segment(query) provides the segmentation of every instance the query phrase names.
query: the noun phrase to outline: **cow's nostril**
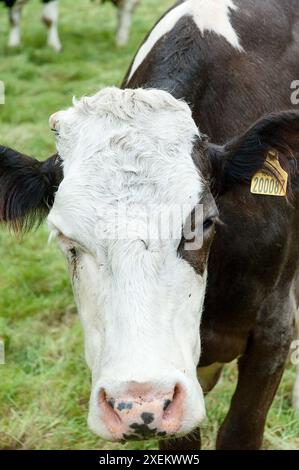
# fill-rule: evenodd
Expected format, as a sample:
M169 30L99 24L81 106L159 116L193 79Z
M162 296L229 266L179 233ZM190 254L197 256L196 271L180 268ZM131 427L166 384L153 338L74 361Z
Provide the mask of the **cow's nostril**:
M115 403L115 399L111 398L107 400L108 405L114 410Z
M178 384L177 384L174 389L172 400L169 399L165 400L163 410L163 420L171 420L176 417L177 414L181 412L182 405L184 398L184 392L182 387Z
M164 401L163 411L165 412L172 402L172 400L168 399Z
M115 406L115 400L112 398L107 398L107 395L104 389L101 389L99 393L98 400L100 408L101 408L103 413L111 424L114 423L115 425L119 425L122 421L120 415L116 412L114 408Z

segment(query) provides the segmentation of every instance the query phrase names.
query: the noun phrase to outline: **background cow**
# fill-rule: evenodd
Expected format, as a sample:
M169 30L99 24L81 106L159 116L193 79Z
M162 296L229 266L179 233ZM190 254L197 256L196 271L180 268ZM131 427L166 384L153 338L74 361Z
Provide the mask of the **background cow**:
M132 17L134 10L138 3L138 0L102 0L103 2L110 1L118 8L117 19L117 26L116 43L121 46L126 44L128 40L132 21ZM42 20L48 29L48 46L52 48L57 52L61 51L62 46L59 38L58 27L58 4L59 0L41 0L44 5L42 15ZM0 0L9 8L10 32L8 43L9 48L19 47L21 43L21 14L23 6L30 0Z
M139 0L101 0L104 2L110 1L118 8L117 19L118 23L117 26L116 43L121 46L127 44L131 27L133 13L135 9L138 4Z
M41 0L44 5L42 15L42 20L48 29L48 46L59 52L61 49L61 44L58 32L58 0ZM21 15L22 9L29 0L2 0L9 9L10 31L8 46L13 48L15 47L19 47L21 43Z

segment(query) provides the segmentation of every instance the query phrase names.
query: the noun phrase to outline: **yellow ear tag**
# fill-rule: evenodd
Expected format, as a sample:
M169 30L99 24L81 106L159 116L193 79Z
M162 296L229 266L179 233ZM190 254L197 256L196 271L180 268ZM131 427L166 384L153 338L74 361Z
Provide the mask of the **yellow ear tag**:
M251 182L251 193L259 195L272 196L284 197L287 193L288 173L284 171L280 164L279 159L279 154L276 150L272 150L268 152L266 162L267 166L273 170L276 175L276 177L265 172L266 171L261 170L254 175Z

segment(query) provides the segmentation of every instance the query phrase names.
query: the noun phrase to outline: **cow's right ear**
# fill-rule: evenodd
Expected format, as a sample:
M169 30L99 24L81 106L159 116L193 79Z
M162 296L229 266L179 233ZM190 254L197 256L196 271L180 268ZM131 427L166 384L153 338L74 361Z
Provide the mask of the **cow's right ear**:
M6 223L16 231L27 231L40 223L47 214L54 201L55 194L63 177L61 161L58 155L54 155L45 161L41 162L33 158L29 157L7 147L0 146L0 222Z

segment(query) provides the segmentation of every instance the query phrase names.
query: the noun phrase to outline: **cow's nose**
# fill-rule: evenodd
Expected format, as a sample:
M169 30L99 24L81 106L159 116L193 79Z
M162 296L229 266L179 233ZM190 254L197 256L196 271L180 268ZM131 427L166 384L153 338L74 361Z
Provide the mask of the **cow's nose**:
M140 439L147 439L153 437L167 437L175 434L181 426L183 414L183 406L185 393L183 387L177 383L171 390L159 391L154 387L149 384L144 384L130 383L126 393L119 396L113 396L106 390L102 388L99 393L99 404L103 421L108 431L114 440L131 439L135 440Z

